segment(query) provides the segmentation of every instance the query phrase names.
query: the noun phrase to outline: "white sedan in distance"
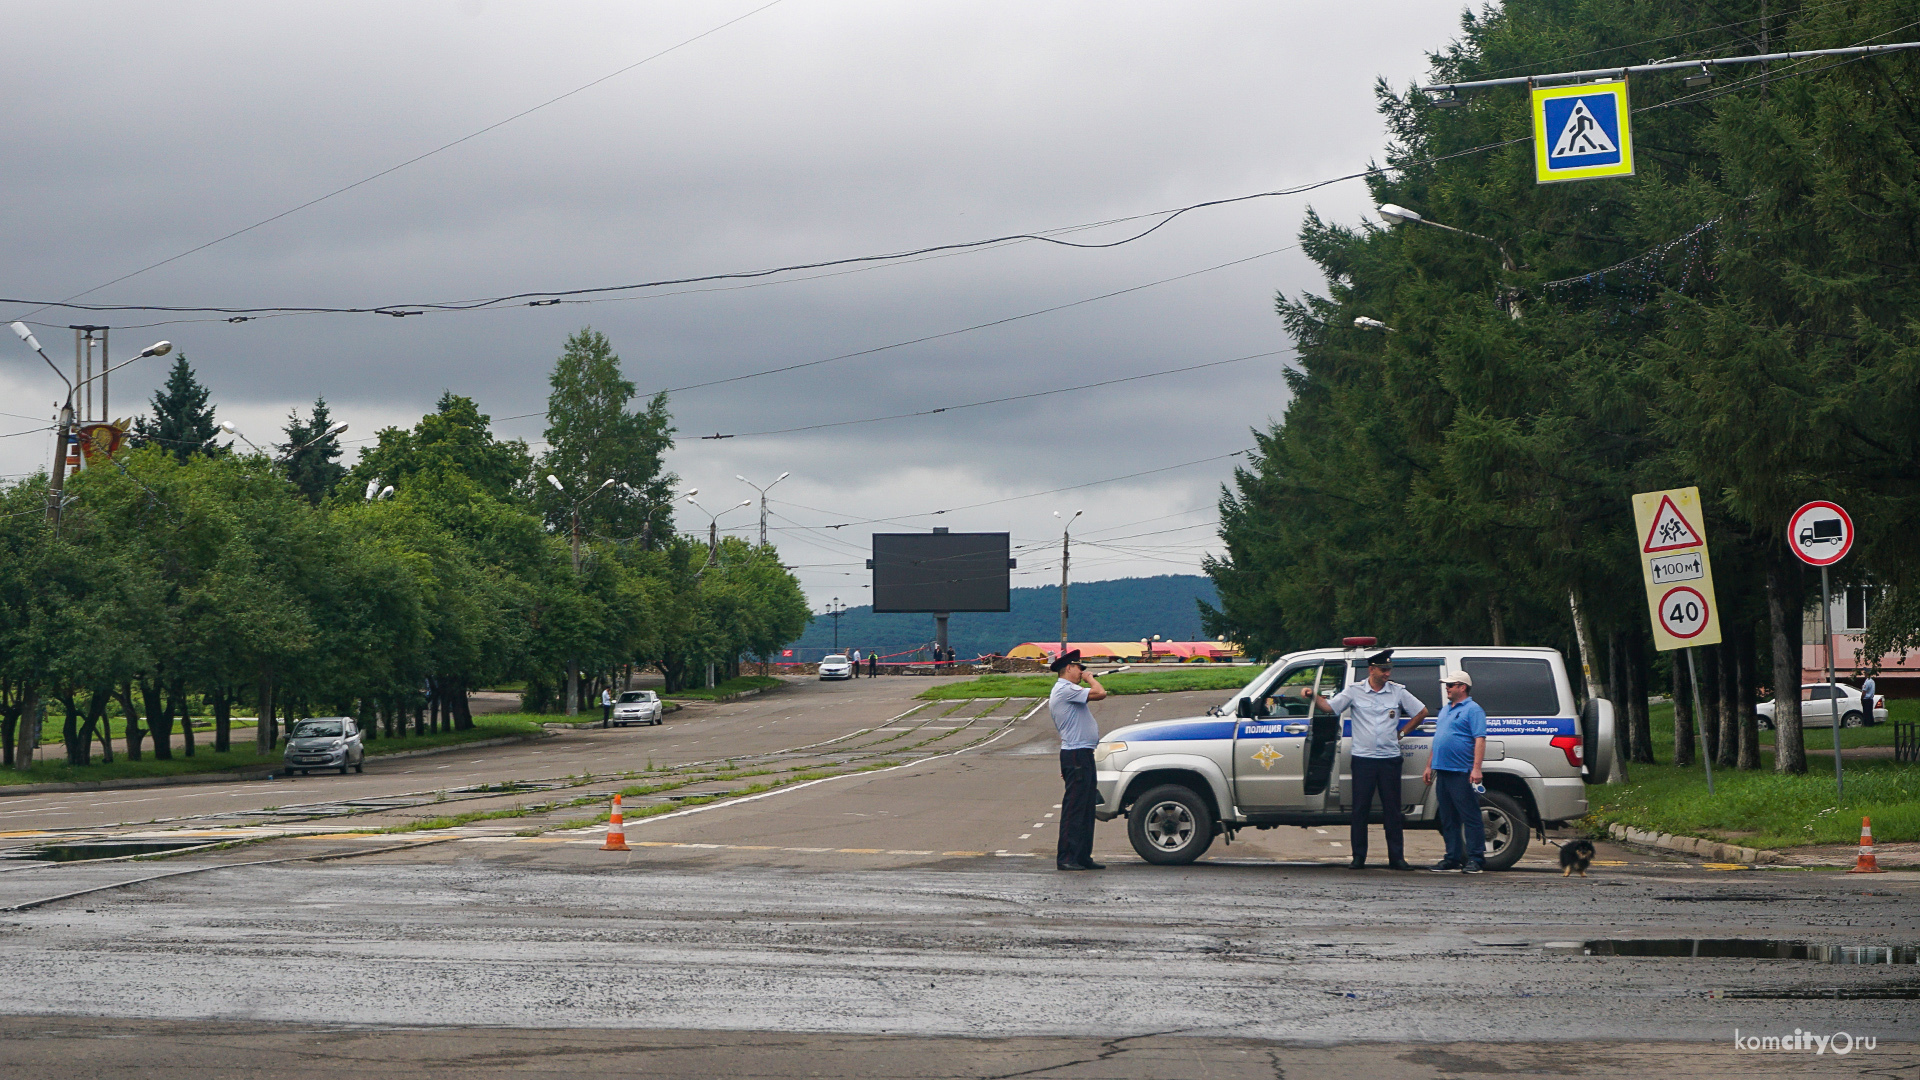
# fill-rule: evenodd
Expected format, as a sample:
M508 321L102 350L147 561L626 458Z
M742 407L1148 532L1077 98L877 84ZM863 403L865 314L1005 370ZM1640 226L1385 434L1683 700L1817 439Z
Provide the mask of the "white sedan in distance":
M1841 727L1854 727L1885 722L1888 716L1884 695L1876 694L1871 720L1867 717L1859 688L1842 683L1832 685L1838 694L1836 711L1829 700L1829 685L1824 683L1804 684L1800 689L1802 727L1831 727L1832 713L1838 711ZM1776 701L1765 701L1756 706L1760 728L1773 729Z
M846 655L838 654L832 654L824 657L818 667L818 677L823 680L830 679L851 679L853 675L851 663Z
M629 724L642 724L657 725L663 723L664 705L653 690L623 692L614 703L611 720L612 726L625 726Z

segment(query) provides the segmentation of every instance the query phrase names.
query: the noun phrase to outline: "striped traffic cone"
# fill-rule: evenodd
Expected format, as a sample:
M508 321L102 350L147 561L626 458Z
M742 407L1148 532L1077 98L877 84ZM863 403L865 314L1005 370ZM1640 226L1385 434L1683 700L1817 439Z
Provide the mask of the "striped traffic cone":
M1885 872L1878 867L1873 849L1869 818L1863 816L1860 850L1855 867L1847 873L1880 873Z
M619 851L631 851L625 840L623 824L621 796L616 793L613 797L610 822L602 850Z

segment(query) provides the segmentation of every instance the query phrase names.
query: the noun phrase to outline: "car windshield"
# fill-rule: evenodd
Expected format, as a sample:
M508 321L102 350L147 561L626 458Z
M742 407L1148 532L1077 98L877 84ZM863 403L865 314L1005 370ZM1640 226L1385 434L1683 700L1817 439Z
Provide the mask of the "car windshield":
M649 702L656 699L652 691L635 691L623 693L618 699L620 703L630 703Z
M300 722L289 737L294 739L307 738L328 738L341 737L343 733L343 725L337 721L315 722Z
M824 657L822 663L827 664L839 664L848 662L846 655L829 655Z

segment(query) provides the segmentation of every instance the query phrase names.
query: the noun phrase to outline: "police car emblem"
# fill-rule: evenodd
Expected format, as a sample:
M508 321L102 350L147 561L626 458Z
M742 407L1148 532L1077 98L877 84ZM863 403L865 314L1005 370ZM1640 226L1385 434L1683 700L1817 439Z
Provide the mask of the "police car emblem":
M1273 749L1272 744L1265 744L1259 751L1252 755L1253 759L1259 762L1265 770L1270 770L1275 762L1281 759L1282 755Z

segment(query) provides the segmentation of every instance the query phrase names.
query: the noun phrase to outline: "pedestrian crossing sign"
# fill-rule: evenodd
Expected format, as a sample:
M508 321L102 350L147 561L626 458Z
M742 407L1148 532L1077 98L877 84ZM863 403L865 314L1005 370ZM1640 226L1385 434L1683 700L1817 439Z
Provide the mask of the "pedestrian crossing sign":
M1634 173L1627 85L1623 79L1604 82L1533 88L1532 97L1537 182L1542 183L1630 175Z

